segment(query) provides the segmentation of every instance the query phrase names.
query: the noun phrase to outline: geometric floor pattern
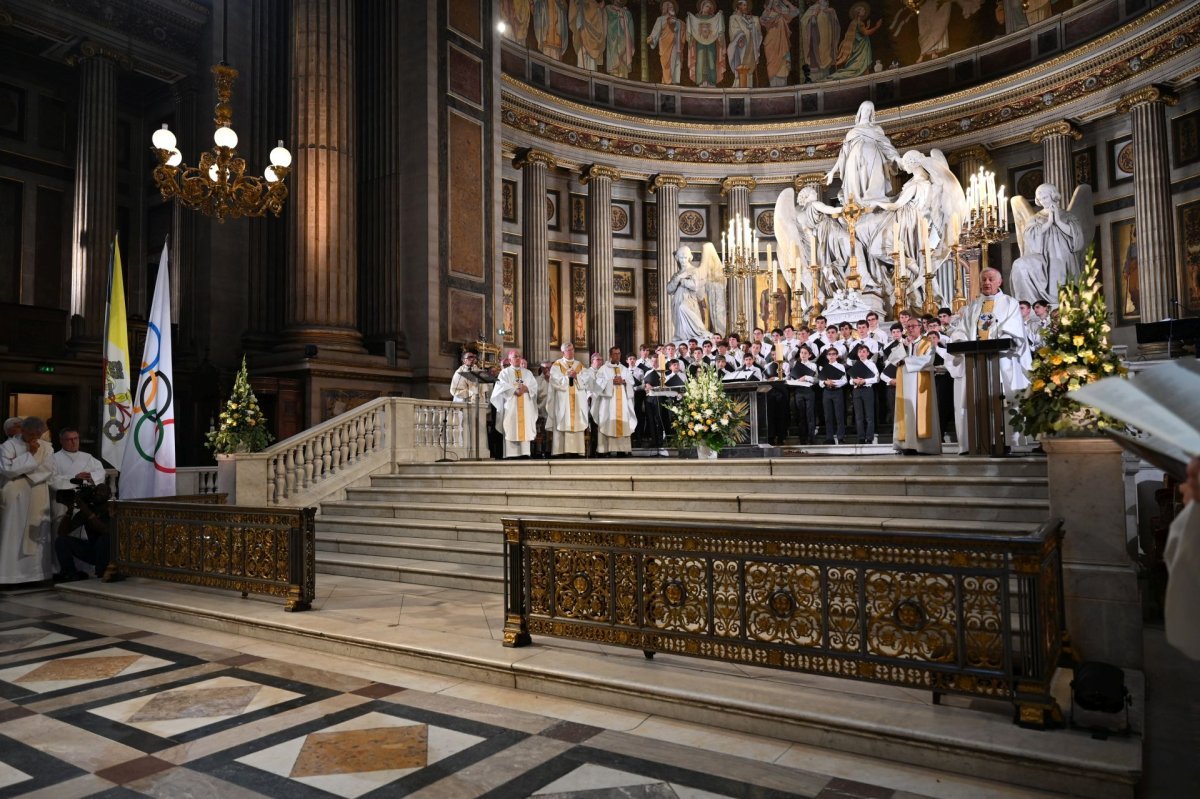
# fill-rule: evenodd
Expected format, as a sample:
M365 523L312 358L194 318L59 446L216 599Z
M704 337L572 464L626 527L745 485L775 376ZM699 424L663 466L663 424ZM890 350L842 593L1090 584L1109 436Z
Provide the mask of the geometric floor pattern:
M11 597L0 599L0 798L178 797L322 799L402 796L588 798L804 797L808 799L920 799L919 795L628 733L323 670L318 659L309 664L257 656L191 640L53 612Z

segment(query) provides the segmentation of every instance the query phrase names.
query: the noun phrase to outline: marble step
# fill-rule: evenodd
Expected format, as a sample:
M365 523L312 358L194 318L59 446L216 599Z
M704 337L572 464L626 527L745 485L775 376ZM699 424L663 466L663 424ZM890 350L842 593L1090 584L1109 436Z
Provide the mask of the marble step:
M498 520L486 522L464 522L442 519L409 519L379 518L348 515L317 516L316 529L318 541L326 534L356 534L402 536L421 541L470 542L497 544L501 541L502 525Z
M704 462L678 458L563 459L516 461L462 461L444 464L432 463L406 464L398 468L397 477L460 475L489 475L523 479L537 475L617 475L628 476L638 474L693 476L712 474L730 477L750 476L826 476L843 475L982 476L1047 477L1045 457L1017 457L997 459L951 456L907 457L893 456L801 456L771 459L745 459L708 461Z
M1048 495L1048 481L1040 477L976 476L964 478L957 476L863 475L760 476L675 475L636 474L627 476L613 475L553 475L522 478L521 487L555 491L585 492L590 496L593 491L666 491L677 488L688 493L771 493L790 498L819 494L983 496L1045 499ZM503 489L513 486L513 478L497 475L451 475L442 476L410 476L382 475L372 477L371 488L453 489L468 493L481 489Z
M732 493L595 491L583 498L568 494L522 487L518 489L476 489L467 494L457 489L397 488L348 488L346 501L323 504L323 512L330 513L334 508L355 506L362 515L387 516L390 508L405 508L405 512L424 501L431 508L450 508L451 518L486 520L488 513L512 514L514 510L558 513L561 508L587 507L610 509L654 508L688 514L692 518L709 518L712 513L775 513L796 516L804 514L880 517L901 517L917 520L952 517L980 521L1009 521L1038 523L1048 518L1048 500L1003 497L874 495L860 496L844 489L804 496L782 497L768 492L741 494ZM431 518L423 514L416 518Z
M413 583L423 585L498 594L503 592L503 566L493 567L456 562L394 557L366 554L338 553L318 550L316 557L317 573L363 578L380 581Z
M492 543L449 541L426 538L415 538L382 531L371 533L361 531L340 533L317 530L316 545L318 553L329 552L350 555L366 555L438 562L450 562L467 565L493 567L499 570L503 565L503 548L497 533Z

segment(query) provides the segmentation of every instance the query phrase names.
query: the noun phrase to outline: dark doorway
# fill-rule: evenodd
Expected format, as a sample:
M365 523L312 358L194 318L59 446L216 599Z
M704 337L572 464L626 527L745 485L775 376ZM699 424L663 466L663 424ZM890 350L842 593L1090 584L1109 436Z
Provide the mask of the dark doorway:
M623 355L636 354L635 337L635 310L615 310L614 318L615 341L613 345L620 348ZM607 350L607 344L602 348Z

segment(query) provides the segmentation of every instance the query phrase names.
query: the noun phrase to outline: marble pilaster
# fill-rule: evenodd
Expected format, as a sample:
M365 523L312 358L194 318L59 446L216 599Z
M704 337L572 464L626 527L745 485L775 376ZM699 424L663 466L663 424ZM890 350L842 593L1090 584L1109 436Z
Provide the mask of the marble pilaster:
M1118 112L1130 114L1134 157L1134 204L1140 290L1139 309L1141 322L1152 322L1179 315L1177 305L1180 288L1175 253L1173 210L1170 182L1169 145L1165 108L1178 102L1177 96L1166 88L1150 85L1126 94L1118 103Z
M76 60L79 77L79 99L72 231L71 312L73 317L72 347L95 350L101 347L107 292L107 280L110 249L116 228L117 198L117 62L114 56L95 43L85 41Z
M292 5L292 90L294 161L290 177L292 184L287 328L284 334L289 346L316 344L336 350L362 351L362 338L357 326L358 282L356 148L355 17L353 0L296 0Z
M590 308L589 329L589 346L592 351L604 352L615 343L613 272L612 182L622 177L617 169L594 163L582 172L581 181L588 186L588 203L587 226Z
M518 154L513 163L514 167L522 170L522 232L523 236L521 281L522 295L521 311L522 327L521 349L530 364L542 360L548 353L551 335L550 324L548 225L546 197L548 169L555 166L554 158L544 151L528 149Z
M1053 185L1059 190L1064 209L1068 204L1076 186L1072 149L1074 142L1082 139L1082 132L1069 121L1062 120L1041 126L1032 132L1031 143L1043 145L1043 182Z
M744 336L748 336L756 322L753 277L743 280L728 280L727 285L727 304L729 320L727 327L733 330L740 313L745 315L746 329L735 331ZM757 186L756 181L750 176L730 176L722 182L721 195L727 199L727 219L732 220L740 217L749 221L753 230L753 221L750 214L749 195Z
M679 216L679 191L687 185L685 177L677 174L659 174L651 180L648 187L650 192L657 194L656 212L657 216L657 257L659 325L661 343L672 341L674 336L673 322L670 311L671 305L666 287L676 271L674 265L674 254L680 245Z

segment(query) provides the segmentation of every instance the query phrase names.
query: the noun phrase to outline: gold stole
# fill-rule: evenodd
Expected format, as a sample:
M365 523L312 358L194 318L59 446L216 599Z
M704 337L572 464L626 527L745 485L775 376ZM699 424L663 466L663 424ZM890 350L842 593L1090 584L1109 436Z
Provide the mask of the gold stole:
M516 439L522 441L526 440L525 403L525 399L528 395L523 395L519 394L516 398L518 402L517 407L517 424L521 438ZM515 378L518 382L518 387L522 385L523 378L521 368L515 368Z
M988 340L990 337L990 328L982 328L978 326L984 315L992 315L995 303L994 299L988 299L983 302L981 310L980 318L977 322L977 332L978 340Z
M919 371L917 378L917 439L930 438L932 434L932 418L933 409L930 397L933 375L928 371ZM906 367L902 364L897 371L895 413L895 427L897 431L897 440L903 442L906 438L907 427L904 400L904 379ZM932 347L928 339L923 337L915 344L917 355L927 355Z
M624 437L624 406L623 385L614 384L614 401L615 405L614 409L615 421L615 437ZM612 365L614 378L621 376L621 369L619 365Z
M568 381L568 386L567 391L569 399L570 427L570 432L577 432L575 429L577 415L576 412L577 406L576 385L570 383L570 367L566 364L574 365L574 362L570 362L565 359L561 359L557 364L567 377Z

